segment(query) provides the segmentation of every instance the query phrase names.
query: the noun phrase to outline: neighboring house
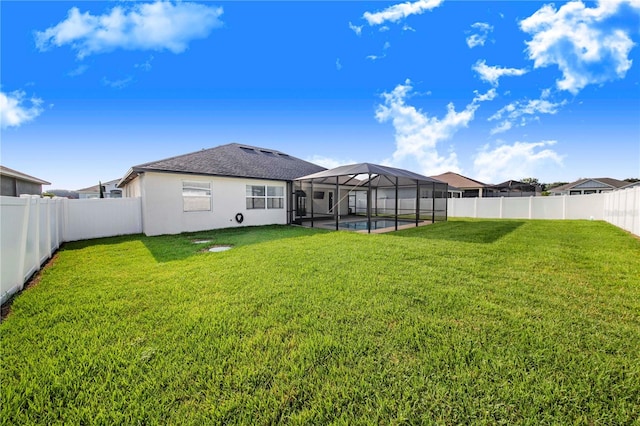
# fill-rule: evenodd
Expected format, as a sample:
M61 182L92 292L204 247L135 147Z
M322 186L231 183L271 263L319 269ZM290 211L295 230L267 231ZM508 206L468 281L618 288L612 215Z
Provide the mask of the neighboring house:
M116 179L109 181L105 182L101 182L103 188L103 192L104 198L122 198L122 189L118 188L117 186L121 179ZM99 198L100 196L100 189L98 185L93 186L75 191L78 193L80 199Z
M51 185L51 183L43 180L20 172L0 165L0 195L5 196L11 196L18 197L22 194L42 195L42 185Z
M293 191L292 183L294 179L324 170L321 166L296 158L276 150L234 143L143 164L132 167L120 181L118 187L122 189L124 197L141 197L143 232L147 235L172 234L237 226L277 224L288 224L293 205L292 198Z
M430 177L446 183L449 185L449 197L459 198L461 193L462 198L486 197L492 196L495 191L492 185L486 184L481 182L461 175L453 172L447 172L442 174Z
M612 191L629 185L629 182L619 180L611 178L585 178L577 181L549 189L548 191L550 195L578 195L599 193Z

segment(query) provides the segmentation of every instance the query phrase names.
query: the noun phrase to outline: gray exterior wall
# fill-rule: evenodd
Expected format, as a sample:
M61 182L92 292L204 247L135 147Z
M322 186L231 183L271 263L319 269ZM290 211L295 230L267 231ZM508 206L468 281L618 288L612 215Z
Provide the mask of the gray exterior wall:
M17 179L13 177L8 176L0 175L0 195L5 196L13 196L17 197L22 194L26 194L39 195L42 193L42 185Z

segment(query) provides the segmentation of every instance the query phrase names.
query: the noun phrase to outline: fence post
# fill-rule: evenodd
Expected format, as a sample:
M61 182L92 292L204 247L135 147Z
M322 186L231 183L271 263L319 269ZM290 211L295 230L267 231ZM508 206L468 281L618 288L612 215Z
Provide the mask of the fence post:
M563 220L566 219L566 207L567 195L565 194L566 195L562 195L562 218Z
M25 278L25 273L26 253L28 233L31 202L31 197L27 195L21 195L20 198L25 200L25 206L23 216L21 235L19 245L19 278L18 276L19 284L19 290L23 289Z
M51 209L52 199L50 198L46 200L46 234L47 250L48 258L51 258L52 254L52 250L51 245L52 241L51 234Z
M477 215L477 207L478 197L474 198L474 218L475 218L479 217Z
M499 210L499 218L502 219L503 217L503 210L504 196L502 196L500 197Z

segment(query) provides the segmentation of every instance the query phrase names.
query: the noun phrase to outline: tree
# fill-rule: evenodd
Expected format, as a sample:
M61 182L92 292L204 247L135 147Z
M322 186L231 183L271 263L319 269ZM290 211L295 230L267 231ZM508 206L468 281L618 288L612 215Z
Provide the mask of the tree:
M530 177L525 178L521 179L521 182L526 183L533 185L540 185L538 178Z

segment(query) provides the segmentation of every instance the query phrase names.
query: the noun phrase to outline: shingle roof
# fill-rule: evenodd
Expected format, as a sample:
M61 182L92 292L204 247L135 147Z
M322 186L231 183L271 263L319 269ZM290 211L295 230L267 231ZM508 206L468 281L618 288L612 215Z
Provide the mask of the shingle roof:
M610 178L584 178L573 182L556 187L550 189L550 191L555 193L569 190L577 186L589 181L596 181L609 186L613 188L620 188L629 184L625 181L620 181L616 179Z
M462 189L473 188L483 188L492 186L481 182L461 175L457 173L451 172L447 172L442 174L431 177L437 180L448 183L451 186Z
M139 165L132 167L127 174L120 182L118 186L122 186L142 172L163 172L250 178L290 181L298 177L325 170L323 167L297 158L276 150L234 143L229 144Z

